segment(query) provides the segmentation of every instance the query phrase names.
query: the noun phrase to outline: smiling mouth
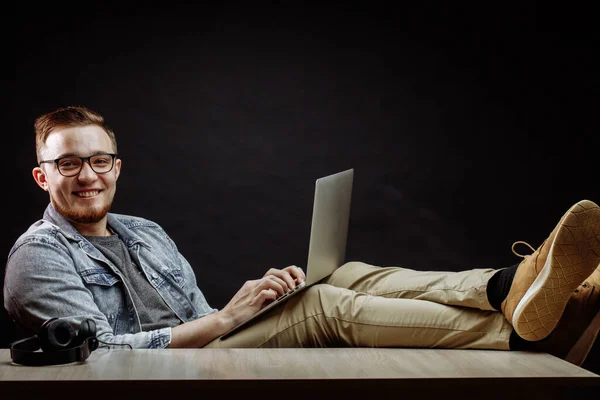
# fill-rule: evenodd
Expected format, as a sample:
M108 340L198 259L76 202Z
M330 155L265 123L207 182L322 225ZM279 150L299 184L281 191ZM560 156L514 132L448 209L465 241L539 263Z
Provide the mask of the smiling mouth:
M88 198L93 197L100 193L100 190L92 190L90 191L78 192L74 192L74 195L81 198Z

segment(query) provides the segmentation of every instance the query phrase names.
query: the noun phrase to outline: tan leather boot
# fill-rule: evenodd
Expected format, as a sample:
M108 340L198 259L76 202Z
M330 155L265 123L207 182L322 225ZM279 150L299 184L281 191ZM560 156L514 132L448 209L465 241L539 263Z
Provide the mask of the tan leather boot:
M530 341L537 341L545 338L553 331L561 317L572 294L592 273L600 263L600 207L592 201L582 200L574 205L565 213L549 236L532 255L524 257L517 270L507 297L501 304L501 310L521 338Z
M553 332L544 340L534 343L534 350L546 352L576 365L580 366L584 363L600 332L600 264L591 276L575 290L568 302L561 318Z

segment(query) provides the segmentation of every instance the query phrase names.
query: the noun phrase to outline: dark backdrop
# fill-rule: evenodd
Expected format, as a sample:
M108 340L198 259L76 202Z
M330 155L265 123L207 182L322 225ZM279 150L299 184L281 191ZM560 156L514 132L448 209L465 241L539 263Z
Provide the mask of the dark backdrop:
M40 114L65 105L82 104L102 113L117 134L123 166L113 211L147 217L163 225L195 269L200 287L214 307L222 308L245 281L260 276L269 268L305 263L315 178L350 168L356 169L347 258L382 265L397 265L423 270L459 270L477 267L501 267L520 261L509 249L515 240L526 240L537 248L570 205L584 198L598 202L597 66L593 60L597 48L587 10L516 8L437 7L422 1L420 6L377 7L376 3L308 6L172 5L160 8L112 7L16 9L13 57L5 61L15 65L13 98L3 120L11 122L4 136L5 225L0 250L6 255L15 239L41 215L49 197L35 185L30 172L35 165L33 121ZM13 338L13 328L4 315L0 330L3 347Z

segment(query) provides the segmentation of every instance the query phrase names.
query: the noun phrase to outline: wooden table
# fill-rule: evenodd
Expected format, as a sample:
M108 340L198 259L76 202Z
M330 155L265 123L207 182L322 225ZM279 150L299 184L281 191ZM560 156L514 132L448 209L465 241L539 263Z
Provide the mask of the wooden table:
M83 363L38 367L21 366L12 363L9 349L0 349L0 399L17 399L47 397L52 393L78 400L93 398L113 399L118 398L143 399L158 398L173 400L177 397L204 398L254 394L252 398L260 397L313 400L322 398L333 399L363 398L367 400L383 398L405 399L454 398L500 399L509 400L520 398L532 399L595 398L600 392L600 376L547 354L503 351L471 350L330 348L326 349L212 349L116 350L98 349Z

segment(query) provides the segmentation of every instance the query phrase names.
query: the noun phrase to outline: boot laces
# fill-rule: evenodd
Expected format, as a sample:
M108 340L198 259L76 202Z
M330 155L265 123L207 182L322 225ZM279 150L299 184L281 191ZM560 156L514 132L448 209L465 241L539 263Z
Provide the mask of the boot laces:
M515 250L515 246L518 244L523 244L529 247L530 248L532 253L536 251L535 250L529 243L522 241L517 241L513 243L511 249L513 253L514 254L519 257L524 258L527 256L519 253Z

